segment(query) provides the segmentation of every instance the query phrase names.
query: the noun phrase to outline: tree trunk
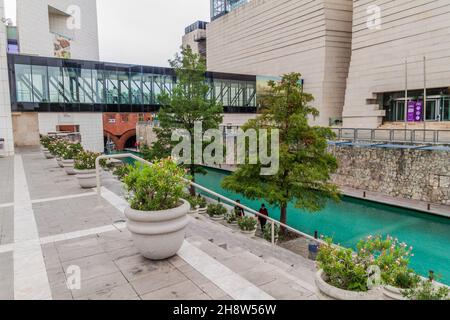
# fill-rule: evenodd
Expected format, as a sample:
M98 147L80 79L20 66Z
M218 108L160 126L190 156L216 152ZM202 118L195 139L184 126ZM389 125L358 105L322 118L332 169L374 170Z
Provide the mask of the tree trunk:
M190 168L190 174L192 178L192 182L196 183L195 182L195 165L192 165L191 163ZM191 196L195 196L196 194L196 190L194 186L190 185L189 191Z
M287 205L281 205L280 214L280 222L287 225ZM286 234L287 232L286 228L281 226L280 231L282 234Z

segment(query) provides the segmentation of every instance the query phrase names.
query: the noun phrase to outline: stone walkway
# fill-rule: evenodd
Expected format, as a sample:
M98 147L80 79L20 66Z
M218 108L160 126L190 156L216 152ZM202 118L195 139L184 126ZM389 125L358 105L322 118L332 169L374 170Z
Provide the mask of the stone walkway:
M46 160L37 150L23 150L14 157L0 159L1 186L0 203L0 299L53 299L57 300L116 299L124 300L145 299L216 299L220 300L243 299L251 300L290 299L317 299L313 282L315 269L314 263L285 249L273 246L261 239L250 239L237 231L200 215L191 216L184 245L176 256L166 261L156 262L144 259L135 249L125 226L123 210L126 205L121 184L107 173L103 174L102 198L98 198L94 190L83 190L79 188L75 177L68 176L57 165L55 160Z

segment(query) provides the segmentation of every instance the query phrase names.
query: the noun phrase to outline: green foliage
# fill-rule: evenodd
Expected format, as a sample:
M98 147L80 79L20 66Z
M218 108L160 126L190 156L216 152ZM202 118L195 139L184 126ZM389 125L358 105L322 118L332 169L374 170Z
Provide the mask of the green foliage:
M264 239L270 242L272 241L272 225L270 224L266 224L265 228L264 226L263 235ZM280 226L276 224L275 225L275 240L279 239L280 230Z
M78 155L83 149L80 143L76 143L66 142L61 145L61 149L58 150L59 155L62 159L67 160L75 159Z
M128 166L129 174L123 179L129 193L128 200L132 209L143 211L152 211L172 209L180 205L180 200L184 194L183 190L189 184L184 180L185 174L185 170L177 166L173 159L167 158L154 163L153 165L146 165L138 164L134 167Z
M226 219L227 223L232 224L238 223L237 222L238 216L235 209L230 211L229 211L226 216Z
M207 207L207 203L206 199L199 195L193 196L192 196L189 194L185 194L184 199L186 199L190 204L192 209L193 208L197 208L195 207L199 206L199 208L205 208Z
M75 157L74 168L77 170L92 170L96 168L95 165L96 160L101 154L93 152L87 151L82 151Z
M227 210L222 204L218 203L219 204L209 204L207 208L207 214L211 217L215 217L222 216L226 215L227 211Z
M50 144L51 143L56 140L56 138L45 135L41 135L40 138L40 142L43 147L48 149L48 148Z
M186 166L189 170L192 177L197 173L206 173L200 166L196 165L194 159L194 126L195 122L201 122L203 127L202 135L209 129L218 128L222 121L223 106L215 101L208 98L209 85L207 84L205 75L206 71L206 64L204 59L197 54L193 53L191 47L182 48L181 55L176 55L174 60L170 61L170 65L175 71L177 77L177 81L172 90L171 94L164 92L158 97L161 106L159 114L160 128L154 128L158 139L151 147L144 150L145 158L150 161L170 156L173 148L179 142L172 142L171 138L173 131L181 129L186 130L190 135L192 144L191 161ZM191 188L191 195L195 194L194 189Z
M124 179L129 173L132 168L132 166L131 166L123 164L114 168L113 175L115 175L121 181L125 180Z
M54 156L58 158L62 158L62 155L65 150L66 150L68 142L66 140L60 139L54 139L52 140L51 140L47 147L50 153Z
M267 129L270 134L272 129L278 129L280 136L280 164L279 171L273 176L264 176L260 175L262 164L253 165L247 164L239 166L238 170L224 180L222 186L226 189L239 193L250 199L264 199L272 205L280 207L281 211L281 223L287 223L287 206L289 202L295 201L295 206L312 212L318 211L324 207L329 199L339 201L339 192L337 187L329 182L330 176L337 168L337 161L334 156L327 152L327 139L331 139L334 135L329 128L316 127L308 125L308 119L318 115L318 110L308 105L313 101L313 95L304 92L300 80L300 74L293 73L282 76L281 83L269 82L271 91L264 99L262 105L262 114L256 119L248 122L243 129L254 129L258 132L263 129Z
M244 216L238 218L238 224L241 230L246 231L252 231L256 230L257 226L257 222L258 223L256 218L252 216Z
M415 274L414 271L407 268L403 269L399 269L395 276L392 286L402 289L409 289L414 288L419 284L421 279L419 275Z
M406 243L401 243L395 238L388 236L385 238L379 235L374 237L370 236L365 239L360 241L357 246L359 257L366 260L368 264L377 265L381 271L382 282L398 288L405 288L405 281L410 282L414 280L411 276L407 281L407 275L414 272L408 268L413 247L408 247Z
M317 258L319 267L323 270L327 278L326 282L333 286L345 290L363 292L368 291L367 279L368 279L366 271L369 265L366 262L366 260L354 254L352 250L333 246L332 242L329 238L326 245L321 245Z
M406 298L413 300L450 300L449 293L450 295L450 291L448 287L439 286L435 284L433 280L423 280L415 287L404 291L403 294Z

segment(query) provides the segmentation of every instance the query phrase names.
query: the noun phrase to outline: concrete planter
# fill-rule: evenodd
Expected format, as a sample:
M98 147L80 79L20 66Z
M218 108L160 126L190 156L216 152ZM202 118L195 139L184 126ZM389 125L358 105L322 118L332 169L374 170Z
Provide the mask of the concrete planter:
M89 170L77 170L75 169L76 176L78 180L80 186L84 189L91 189L97 186L96 178L96 171L95 169Z
M203 208L198 208L198 213L201 214L206 214L207 212L207 207Z
M218 216L210 216L210 219L214 221L222 221L224 219L224 215L220 215Z
M324 300L381 300L382 296L380 289L376 289L370 290L366 292L362 292L350 291L337 288L329 284L325 281L326 277L323 270L319 270L316 274L315 279L315 283L318 290L319 296Z
M197 214L198 212L198 208L195 208L191 206L188 212L188 214Z
M185 229L188 223L188 219L187 214L191 205L186 201L182 199L183 203L179 207L168 210L152 211L142 211L134 210L129 207L124 211L127 218L127 228L131 233L134 244L143 256L152 260L161 260L169 258L173 256L178 252L182 245L185 237Z
M383 294L385 299L388 300L409 300L402 295L403 290L389 285L385 285L383 288Z
M249 231L244 230L240 230L241 233L247 236L251 237L255 237L256 233L256 228L255 230Z
M61 158L56 158L57 163L59 167L64 168L64 166L63 162Z
M74 169L74 161L73 159L69 159L67 160L62 160L64 169L67 175L75 175L76 173Z

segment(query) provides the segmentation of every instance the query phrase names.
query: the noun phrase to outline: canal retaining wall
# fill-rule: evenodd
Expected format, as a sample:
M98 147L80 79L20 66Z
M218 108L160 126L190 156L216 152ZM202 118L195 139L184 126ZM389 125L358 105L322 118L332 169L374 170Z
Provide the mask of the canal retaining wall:
M339 169L333 176L333 182L340 186L344 186L359 189L378 192L389 196L423 201L431 203L450 205L450 152L406 149L376 148L365 148L350 146L330 146L330 151L337 157L339 164Z

